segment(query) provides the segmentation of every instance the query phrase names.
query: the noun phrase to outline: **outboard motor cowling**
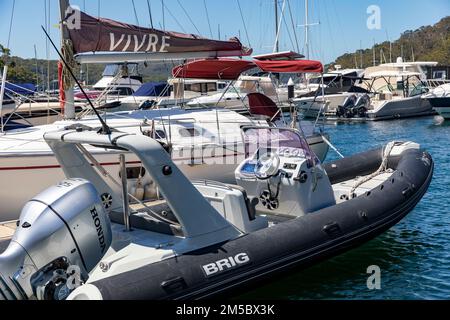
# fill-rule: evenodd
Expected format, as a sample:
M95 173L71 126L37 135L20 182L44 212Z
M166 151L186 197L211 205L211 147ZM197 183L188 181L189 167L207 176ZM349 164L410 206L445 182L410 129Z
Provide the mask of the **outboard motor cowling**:
M359 96L355 104L355 108L356 112L359 117L364 117L366 116L366 112L369 110L371 101L370 97L366 94Z
M349 95L345 100L342 106L338 106L337 111L337 115L340 117L352 118L354 115L354 108L356 104L357 100L357 99L356 95Z
M18 223L18 227L8 248L0 257L0 299L64 299L78 286L87 280L88 274L99 262L111 245L112 237L111 226L100 197L94 186L88 181L81 179L70 179L48 189L28 202L23 209Z

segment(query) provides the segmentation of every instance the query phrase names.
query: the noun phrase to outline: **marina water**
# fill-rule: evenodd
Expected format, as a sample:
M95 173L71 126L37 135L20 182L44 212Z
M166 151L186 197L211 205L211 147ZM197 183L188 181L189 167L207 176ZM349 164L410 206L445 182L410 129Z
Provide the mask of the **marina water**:
M348 124L326 124L325 129L340 152L347 156L383 145L394 140L413 141L421 144L433 157L436 166L433 180L428 192L414 210L398 224L382 235L368 243L347 253L307 269L277 280L237 298L258 299L388 299L450 299L450 194L450 121L443 122L437 117L427 117L401 120ZM369 290L367 286L368 273L367 268L374 265L381 269L381 290ZM331 149L327 160L334 160L339 157Z

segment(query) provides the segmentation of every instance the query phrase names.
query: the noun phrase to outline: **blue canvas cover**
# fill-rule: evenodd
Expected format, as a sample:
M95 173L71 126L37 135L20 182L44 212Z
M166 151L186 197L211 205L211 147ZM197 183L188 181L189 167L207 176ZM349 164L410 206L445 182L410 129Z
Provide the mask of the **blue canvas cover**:
M16 94L27 96L32 95L36 92L36 87L35 85L30 83L18 84L14 84L6 83L5 88L5 96L4 98L8 99L8 96L15 93Z
M166 87L168 86L167 82L151 82L143 84L135 93L134 96L139 96L143 97L148 96L153 96L157 97L162 96L170 96L171 92L169 87L166 91Z

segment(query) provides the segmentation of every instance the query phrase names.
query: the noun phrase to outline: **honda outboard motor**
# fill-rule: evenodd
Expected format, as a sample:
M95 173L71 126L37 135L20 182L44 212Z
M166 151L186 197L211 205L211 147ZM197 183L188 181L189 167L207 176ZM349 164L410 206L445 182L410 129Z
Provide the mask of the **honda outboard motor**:
M91 183L82 179L70 179L48 189L27 203L24 207L18 223L18 227L7 249L0 257L0 299L54 299L58 300L65 299L69 294L86 280L89 273L99 262L111 245L112 237L111 227L99 194Z

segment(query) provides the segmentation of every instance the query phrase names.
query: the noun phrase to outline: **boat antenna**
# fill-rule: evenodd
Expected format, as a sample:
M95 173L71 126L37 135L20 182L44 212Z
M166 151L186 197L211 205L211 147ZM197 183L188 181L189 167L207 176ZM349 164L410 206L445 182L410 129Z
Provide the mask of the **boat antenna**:
M88 102L96 116L97 116L102 126L102 129L99 133L110 135L112 131L111 129L101 117L98 112L96 108L94 106L91 100L88 96L84 90L82 86L74 74L72 70L62 55L43 26L41 26L41 27L49 41L55 50L58 54L61 60L78 86L85 97L87 98Z

